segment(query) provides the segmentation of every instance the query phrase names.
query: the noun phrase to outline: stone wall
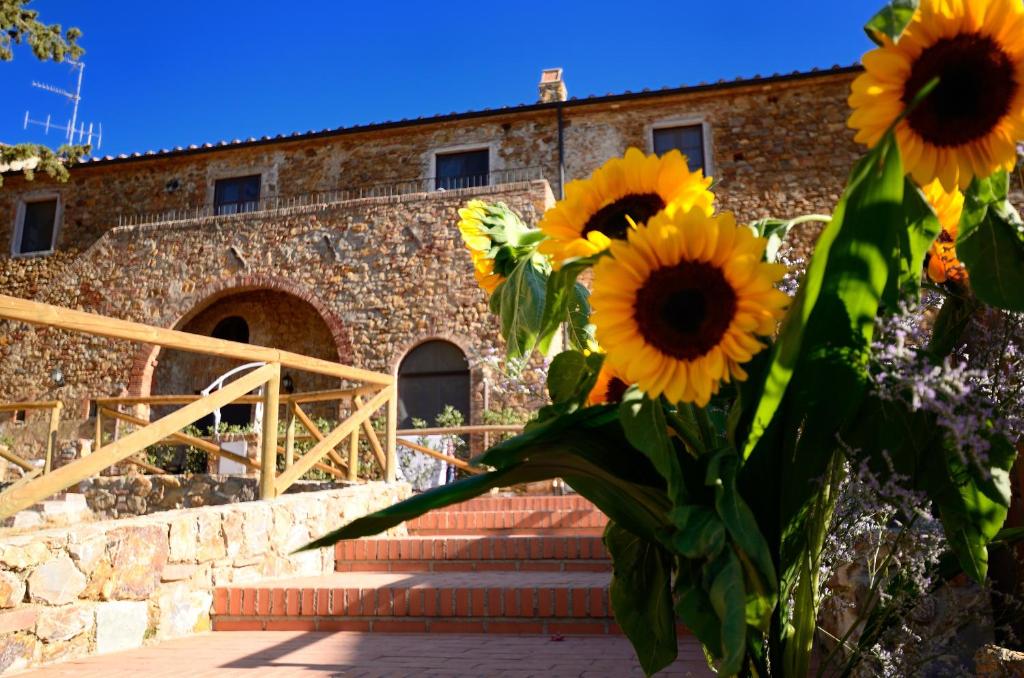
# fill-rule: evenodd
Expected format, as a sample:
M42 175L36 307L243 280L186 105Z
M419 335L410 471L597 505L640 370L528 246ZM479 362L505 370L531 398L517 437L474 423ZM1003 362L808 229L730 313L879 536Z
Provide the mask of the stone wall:
M135 473L121 476L98 476L81 481L75 491L84 495L89 508L97 518L110 519L147 515L162 511L254 501L258 495L259 477L205 474L153 475ZM347 482L299 480L288 488L287 494L339 489L352 486Z
M499 111L453 119L361 128L330 135L281 139L87 163L73 169L68 184L8 175L0 193L0 242L10 242L19 201L34 194L57 191L65 208L54 255L16 259L0 254L0 293L204 334L227 315L241 315L253 329L252 341L325 357L364 368L394 373L403 354L424 339L441 338L455 342L471 359L500 348L500 339L456 232L457 208L471 197L505 201L534 223L559 190L557 110L546 108ZM565 177L581 178L631 145L650 151L653 126L673 122L705 122L719 205L745 219L831 210L858 149L845 125L851 72L829 72L799 78L725 85L606 101L569 101L563 107ZM225 366L214 360L0 321L0 400L63 399L71 430L87 418L86 400L99 396L195 392ZM262 195L283 197L432 175L431 159L438 150L476 145L491 148L492 170L536 168L548 181L429 193L133 227L116 227L120 214L210 205L216 179L255 173L262 175ZM472 372L471 423L479 423L481 409L521 405L523 400L484 391L493 380L481 367ZM293 373L297 390L335 386L323 378ZM68 384L58 388L48 377L54 367L61 367ZM88 426L66 432L69 438L90 436ZM804 250L817 231L802 232Z
M276 500L172 511L146 517L93 523L0 539L0 673L55 661L133 648L148 643L209 630L213 587L229 583L250 582L270 577L313 576L333 571L334 553L332 548L292 555L288 553L337 526L409 496L406 484L371 483L336 490L282 496Z
M38 300L177 329L197 322L202 330L217 313L237 312L244 316L254 307L252 290L269 290L320 321L308 331L320 338L306 350L327 354L327 341L335 361L392 374L406 351L428 338L448 339L468 353L484 352L499 345L496 321L488 311L486 296L478 288L456 227L458 207L474 196L504 201L533 223L553 199L546 181L506 186L354 201L340 204L213 218L193 222L117 228L105 234L74 262L71 271L35 296ZM154 393L202 388L208 383L209 372L200 369L181 383L161 377L161 365L177 362L205 365L181 354L52 329L0 322L8 341L0 351L0 400L47 397L65 401L67 419L86 416L86 399L100 395L149 394L157 373ZM474 417L482 408L484 380L479 370L472 376ZM297 390L332 386L315 377L304 385L304 375L296 374ZM57 389L47 375L59 363L68 383ZM279 347L292 348L288 332L281 330ZM293 335L305 332L304 328L291 328Z

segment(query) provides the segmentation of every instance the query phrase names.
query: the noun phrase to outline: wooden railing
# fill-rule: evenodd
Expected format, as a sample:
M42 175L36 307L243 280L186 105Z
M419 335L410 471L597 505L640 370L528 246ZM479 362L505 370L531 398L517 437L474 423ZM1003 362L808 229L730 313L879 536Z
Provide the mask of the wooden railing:
M25 412L37 410L41 411L50 410L45 448L44 465L39 471L44 474L50 472L57 443L58 431L63 405L60 401L33 401L20 403L0 403L0 412ZM0 450L0 456L17 465L27 472L32 472L37 470L31 463L10 451L6 453Z
M409 437L418 437L436 435L458 435L481 434L485 436L485 447L487 447L486 436L495 433L517 433L522 431L523 425L471 425L467 426L402 429L396 432L398 437L398 445L443 461L470 474L482 473L482 469L470 465L466 462L423 445L408 440Z
M347 436L353 438L349 449L358 451L358 432L365 431L389 481L395 480L397 403L395 379L391 376L276 349L249 345L196 335L0 295L0 318L110 338L145 343L171 349L242 361L266 363L206 396L170 396L161 404L180 404L181 408L151 423L119 411L116 405L129 403L132 399L105 399L98 404L97 418L110 417L130 422L138 429L103 446L101 429L93 453L27 482L18 484L0 493L0 519L8 516L123 461L129 460L149 446L170 438L222 456L229 455L217 446L181 432L184 428L232 402L252 400L250 393L262 387L263 418L260 462L260 498L267 499L283 493L292 483L327 457ZM313 424L309 432L320 439L311 449L297 459L286 435L285 470L277 474L279 408L283 404L288 408L286 428L292 428L297 420L310 429L301 404L321 397L330 400L324 393L282 397L280 386L282 367L362 383L361 387L344 391L354 404L350 416L325 435ZM369 419L380 408L387 408L386 442L380 445ZM160 396L144 399L155 402ZM331 394L337 400L339 391Z

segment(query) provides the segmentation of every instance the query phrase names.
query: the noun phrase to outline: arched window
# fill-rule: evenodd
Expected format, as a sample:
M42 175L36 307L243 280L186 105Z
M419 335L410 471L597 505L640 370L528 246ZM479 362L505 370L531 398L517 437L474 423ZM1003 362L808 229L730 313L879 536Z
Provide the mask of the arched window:
M240 316L228 316L219 321L212 331L211 336L215 338L242 343L249 343L249 327L247 322Z
M470 378L468 362L463 352L451 342L434 340L421 344L408 353L400 364L398 374L399 416L399 428L412 428L412 419L422 419L432 426L437 415L441 413L446 405L450 405L462 413L466 422L470 422Z

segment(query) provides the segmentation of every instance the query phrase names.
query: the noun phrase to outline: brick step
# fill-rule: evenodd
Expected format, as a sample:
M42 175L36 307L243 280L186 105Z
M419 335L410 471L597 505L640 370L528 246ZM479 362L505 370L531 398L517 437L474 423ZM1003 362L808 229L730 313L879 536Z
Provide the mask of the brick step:
M407 522L407 528L411 533L424 535L445 532L472 534L490 530L527 530L540 533L552 530L567 530L572 531L585 528L592 532L602 530L607 523L607 516L594 509L571 509L569 510L526 510L522 511L506 510L484 511L436 511L425 514Z
M220 587L214 591L213 630L287 630L417 632L604 634L618 632L608 604L608 573L487 572L483 573L435 573L417 576L380 573L336 573L324 576L271 581L251 586Z
M507 536L488 536L480 537L447 535L442 537L417 536L390 538L375 538L340 542L335 545L335 558L339 571L355 569L341 565L371 564L379 566L432 561L444 564L464 562L476 563L530 561L607 561L608 555L599 536L577 535L550 535L528 536L515 534Z
M445 507L437 510L439 512L494 511L519 510L552 510L595 509L594 505L580 495L547 496L543 495L524 495L522 496L487 496L477 497L461 503Z
M434 560L370 561L338 562L334 568L338 572L420 573L439 572L568 572L609 572L613 569L610 560L495 560L478 561L468 560L438 561Z

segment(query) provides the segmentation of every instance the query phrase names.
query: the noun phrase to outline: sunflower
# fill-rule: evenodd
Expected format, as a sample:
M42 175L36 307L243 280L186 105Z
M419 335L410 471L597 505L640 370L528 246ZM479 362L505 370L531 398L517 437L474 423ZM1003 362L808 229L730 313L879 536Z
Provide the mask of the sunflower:
M594 386L589 393L587 400L587 405L613 404L621 402L629 384L618 376L615 370L606 363L601 368Z
M629 148L623 158L612 158L585 180L571 181L565 188L565 197L545 213L538 227L549 237L539 246L540 252L551 255L556 268L565 259L591 255L606 249L613 240L624 240L632 222L643 223L670 204L678 203L685 207L697 207L710 216L714 195L708 190L712 179L703 177L703 171L690 172L686 159L679 151L674 150L662 156L644 154L636 148Z
M958 227L964 203L964 196L958 189L948 193L937 180L924 188L925 196L938 217L941 227L941 232L930 248L927 266L928 275L935 283L943 283L950 280L962 283L967 279L967 271L956 255L955 243L958 233Z
M597 339L607 352L606 363L629 383L635 383L652 398L663 394L673 402L683 401L705 406L722 381L747 378L741 365L765 347L754 335L772 335L789 298L773 286L786 274L785 265L765 263L762 258L767 241L754 235L750 229L737 225L731 213L709 216L700 208L684 209L674 205L629 233L626 241L611 242L611 257L602 258L595 266L591 301Z
M909 24L896 42L884 36L882 46L867 53L862 60L866 71L853 82L849 103L854 110L848 124L857 131L856 140L872 147L899 118L923 87L938 77L938 86L894 127L906 171L923 187L937 177L947 191L966 187L975 176L984 178L1000 168L1011 170L1015 162L1015 140L1024 138L1024 10L1020 0L922 0Z
M462 239L470 253L474 268L474 276L479 286L491 295L497 287L506 278L494 272L494 259L490 256L494 244L484 224L486 214L487 204L479 200L472 200L467 203L466 207L457 211L460 217L458 226Z

